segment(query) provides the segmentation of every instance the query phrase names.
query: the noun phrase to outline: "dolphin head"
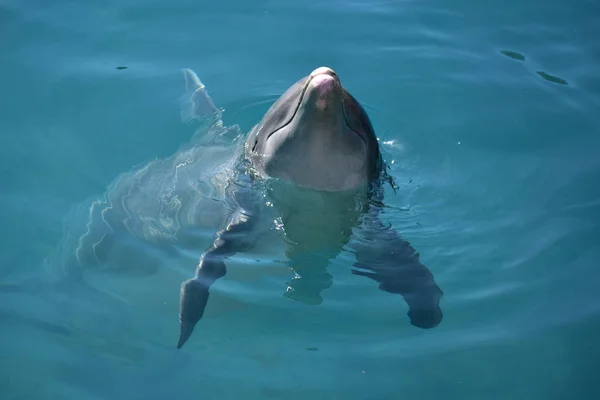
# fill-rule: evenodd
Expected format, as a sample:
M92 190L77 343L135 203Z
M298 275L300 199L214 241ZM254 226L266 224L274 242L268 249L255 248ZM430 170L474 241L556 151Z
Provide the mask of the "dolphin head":
M357 188L366 186L377 174L381 165L381 158L377 140L370 119L361 105L343 86L336 72L329 67L319 67L290 87L270 108L259 123L250 134L246 142L245 151L247 156L264 176L286 180L307 188L329 191L338 191Z

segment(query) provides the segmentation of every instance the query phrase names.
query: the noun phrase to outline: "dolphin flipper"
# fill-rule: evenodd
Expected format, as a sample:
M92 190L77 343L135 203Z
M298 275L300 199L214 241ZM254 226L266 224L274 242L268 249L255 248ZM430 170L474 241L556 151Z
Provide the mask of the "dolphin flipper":
M361 238L356 238L348 244L354 250L356 259L352 273L370 278L378 282L381 290L388 292L402 295L409 308L408 315L412 325L425 329L433 328L439 324L444 316L439 304L443 293L436 283L433 275L426 266L420 262L419 255L409 242L401 238L395 230L390 227L385 226L379 217L380 205L370 204L369 209L365 216L364 226L357 230Z
M180 297L180 336L178 341L177 348L181 348L191 336L195 326L202 316L208 300L210 286L218 279L226 275L225 259L234 255L239 252L247 251L255 245L259 237L259 230L258 225L260 218L260 196L257 189L253 187L244 187L239 179L228 192L228 200L232 211L223 228L216 234L212 245L207 248L202 255L194 277L183 282L181 286ZM253 185L252 181L246 177L248 185Z

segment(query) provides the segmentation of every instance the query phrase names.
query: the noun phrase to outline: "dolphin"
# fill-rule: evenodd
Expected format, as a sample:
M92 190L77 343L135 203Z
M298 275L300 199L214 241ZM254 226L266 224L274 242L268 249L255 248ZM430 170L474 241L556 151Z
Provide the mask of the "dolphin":
M401 295L408 306L408 316L413 326L428 329L438 326L444 317L439 303L444 293L436 283L433 275L420 260L418 252L391 227L387 226L380 218L383 205L384 184L389 181L377 138L369 117L357 99L342 85L339 75L332 69L323 65L290 86L275 102L247 135L240 158L237 183L228 190L229 213L215 234L213 243L202 252L194 276L180 284L180 332L177 348L181 348L190 339L207 306L211 284L227 274L226 260L238 253L251 250L264 234L264 221L273 213L278 216L278 227L283 233L289 265L300 278L289 284L289 297L318 304L322 301L318 293L332 285L331 276L325 270L328 261L345 249L356 256L350 272L377 281L382 291ZM216 116L216 123L221 125L220 114L197 75L191 69L183 69L187 89L194 93L191 108Z

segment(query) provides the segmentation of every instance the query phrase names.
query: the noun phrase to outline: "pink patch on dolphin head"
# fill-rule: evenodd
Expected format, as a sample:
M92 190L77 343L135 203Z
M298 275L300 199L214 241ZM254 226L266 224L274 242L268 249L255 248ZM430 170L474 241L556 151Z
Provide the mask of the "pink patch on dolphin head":
M311 82L311 86L312 86L320 92L328 92L334 89L336 85L336 80L332 76L323 74L313 77Z

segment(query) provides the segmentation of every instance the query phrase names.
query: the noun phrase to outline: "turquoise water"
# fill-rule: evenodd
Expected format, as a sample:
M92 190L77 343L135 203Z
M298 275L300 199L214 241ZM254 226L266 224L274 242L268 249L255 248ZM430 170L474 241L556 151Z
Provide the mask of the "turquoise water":
M189 0L102 2L1 0L0 5L0 130L1 213L0 290L0 399L230 399L597 399L600 350L596 343L599 330L600 144L600 7L593 1L520 2L432 1L245 1L195 2ZM320 65L330 65L369 112L399 191L388 190L386 219L416 247L443 290L444 321L435 329L423 331L410 325L402 299L379 290L372 281L350 274L351 254L342 254L328 264L335 284L322 293L323 304L311 306L283 297L292 273L283 266L281 249L273 244L230 261L230 273L215 285L209 306L189 344L177 351L179 283L193 273L196 258L212 238L214 231L202 230L197 249L177 258L148 257L152 245L128 253L132 268L87 271L89 287L62 280L61 255L75 248L68 233L85 230L85 213L120 175L158 158L167 158L201 132L197 125L181 122L180 102L184 89L181 67L196 70L217 105L225 109L224 122L248 131L288 86Z

